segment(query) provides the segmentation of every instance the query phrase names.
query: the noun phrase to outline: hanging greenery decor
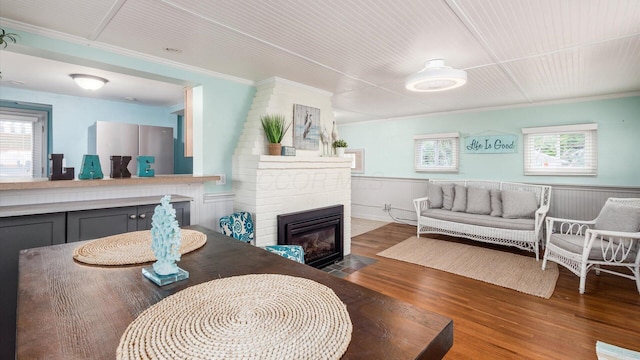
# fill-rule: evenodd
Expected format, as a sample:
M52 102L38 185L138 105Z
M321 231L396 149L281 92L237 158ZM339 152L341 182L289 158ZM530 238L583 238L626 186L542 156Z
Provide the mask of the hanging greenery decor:
M0 34L0 45L2 45L4 49L5 48L7 47L9 43L16 43L18 38L19 38L19 35L14 33L9 33L5 32L5 30L0 28L1 33Z
M8 33L3 29L0 28L0 46L3 46L3 49L7 47L9 43L16 43L18 38L19 38L19 35L14 33ZM2 74L0 70L0 79L2 79Z

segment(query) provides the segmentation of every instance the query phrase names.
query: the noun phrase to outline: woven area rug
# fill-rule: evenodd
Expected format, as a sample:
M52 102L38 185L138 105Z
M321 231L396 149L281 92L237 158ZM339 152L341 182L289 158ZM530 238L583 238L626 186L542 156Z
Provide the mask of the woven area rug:
M541 270L542 261L537 261L533 258L501 251L488 249L482 247L426 238L412 237L376 255L420 265L482 281L528 294L545 298L550 298L555 288L559 273L556 263L548 262L546 271Z

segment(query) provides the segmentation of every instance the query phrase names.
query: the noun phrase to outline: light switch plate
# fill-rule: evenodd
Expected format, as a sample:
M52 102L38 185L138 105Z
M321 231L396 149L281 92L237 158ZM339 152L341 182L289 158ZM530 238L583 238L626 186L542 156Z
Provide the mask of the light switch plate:
M219 178L221 179L216 181L216 185L225 185L226 183L226 174L219 174L215 175L221 177Z

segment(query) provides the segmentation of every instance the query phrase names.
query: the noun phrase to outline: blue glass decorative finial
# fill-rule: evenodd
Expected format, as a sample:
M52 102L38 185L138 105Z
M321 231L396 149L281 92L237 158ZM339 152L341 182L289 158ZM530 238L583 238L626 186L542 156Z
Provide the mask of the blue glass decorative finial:
M161 203L155 209L152 219L151 237L152 237L151 247L156 257L157 261L149 268L143 268L142 271L145 276L159 285L163 285L188 278L188 272L181 269L176 265L176 261L180 260L181 233L178 221L176 219L176 212L170 202L170 195L166 195L161 199Z

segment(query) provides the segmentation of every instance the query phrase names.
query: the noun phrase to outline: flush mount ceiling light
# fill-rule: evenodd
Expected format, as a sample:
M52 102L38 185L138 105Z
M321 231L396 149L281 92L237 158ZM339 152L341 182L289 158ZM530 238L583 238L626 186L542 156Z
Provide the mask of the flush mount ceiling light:
M426 61L424 69L419 72L408 77L404 83L407 90L419 92L431 92L448 90L456 88L465 84L467 79L467 75L465 71L452 68L444 65L444 60L440 59L434 59Z
M82 88L86 90L90 90L92 91L97 90L104 86L109 80L99 77L90 75L80 74L71 74L70 77Z

